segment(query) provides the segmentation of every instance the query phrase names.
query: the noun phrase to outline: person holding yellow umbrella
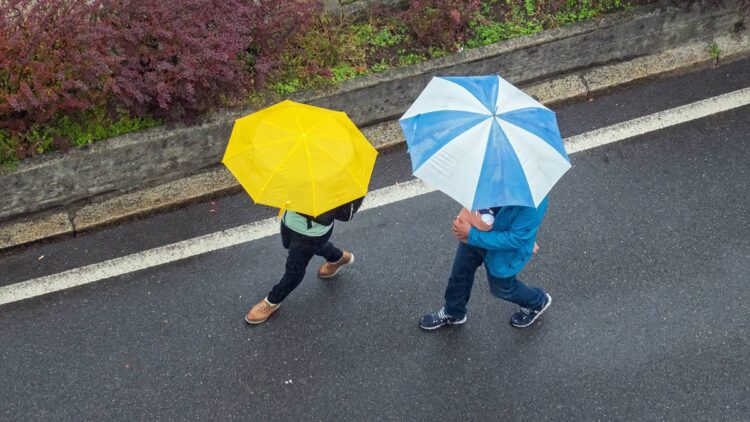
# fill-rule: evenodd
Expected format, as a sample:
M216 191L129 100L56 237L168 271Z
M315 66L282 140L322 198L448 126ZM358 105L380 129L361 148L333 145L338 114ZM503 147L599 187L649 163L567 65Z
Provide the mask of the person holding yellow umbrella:
M288 250L285 272L281 279L270 292L247 312L245 319L250 324L261 324L276 311L286 297L301 283L308 265L315 255L324 257L326 261L319 269L318 276L325 279L335 276L341 268L354 262L354 254L341 250L330 242L335 220L349 221L358 209L367 191L377 152L345 113L299 103L288 100L236 120L222 161L256 203L279 208L282 245Z

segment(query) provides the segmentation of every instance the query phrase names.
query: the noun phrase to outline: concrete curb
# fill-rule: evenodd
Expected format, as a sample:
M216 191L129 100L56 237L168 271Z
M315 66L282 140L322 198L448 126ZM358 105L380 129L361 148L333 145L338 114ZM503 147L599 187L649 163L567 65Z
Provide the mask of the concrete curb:
M60 236L69 236L161 210L170 209L189 203L242 190L223 166L214 165L203 172L151 187L96 197L86 204L76 204L52 211L33 214L17 219L0 223L0 251ZM587 96L597 92L663 74L687 70L700 66L710 66L715 64L708 54L708 43L702 40L650 55L642 56L628 61L579 70L521 87L545 104L550 105ZM382 150L401 144L404 140L397 121L390 120L364 127L362 131L378 150ZM745 31L714 38L724 61L750 56L750 36Z

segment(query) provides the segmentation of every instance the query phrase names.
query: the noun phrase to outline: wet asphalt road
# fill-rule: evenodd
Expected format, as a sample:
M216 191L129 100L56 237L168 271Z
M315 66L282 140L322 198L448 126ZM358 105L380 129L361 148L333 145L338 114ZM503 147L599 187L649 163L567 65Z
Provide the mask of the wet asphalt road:
M360 213L352 223L336 225L334 242L355 252L358 261L332 282L315 279L316 260L307 278L267 323L251 328L242 321L243 313L276 282L283 268L284 252L276 236L0 308L0 417L9 420L746 420L750 410L749 278L750 264L750 106L572 155L573 168L551 193L550 207L538 239L542 251L522 273L521 279L547 289L554 301L537 326L517 331L506 322L514 307L491 297L480 269L465 326L424 333L416 325L422 313L439 309L456 243L449 234L450 222L460 206L438 192ZM238 225L272 214L238 195L1 256L3 285ZM565 137L750 85L750 60L724 67L636 86L556 110ZM381 157L372 188L410 179L408 158L402 150Z

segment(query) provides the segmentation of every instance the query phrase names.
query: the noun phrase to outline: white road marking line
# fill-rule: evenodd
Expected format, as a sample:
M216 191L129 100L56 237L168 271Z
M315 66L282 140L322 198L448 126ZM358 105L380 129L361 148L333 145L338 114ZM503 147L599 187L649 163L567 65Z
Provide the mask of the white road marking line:
M274 235L278 233L279 225L277 218L270 218L234 228L186 240L94 264L6 286L0 288L0 305L9 303L83 285L180 260ZM419 180L414 180L404 183L398 184L370 192L360 210L375 208L434 191Z
M628 121L578 135L565 139L566 149L569 154L637 136L647 133L712 115L750 104L750 87L735 91L682 106L641 117Z
M118 276L199 255L274 235L278 232L278 222L275 217L234 228L186 240L94 264L6 286L0 288L0 305L6 304ZM750 87L649 115L565 139L566 148L569 154L615 142L750 104ZM369 192L361 210L376 208L435 191L418 179Z

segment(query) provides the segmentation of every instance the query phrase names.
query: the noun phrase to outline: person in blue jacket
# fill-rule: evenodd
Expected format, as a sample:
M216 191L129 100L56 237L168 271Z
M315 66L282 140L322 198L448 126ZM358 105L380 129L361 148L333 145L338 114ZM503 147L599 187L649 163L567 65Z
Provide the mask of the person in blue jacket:
M470 213L461 213L453 223L453 233L459 241L451 273L444 297L445 306L437 312L424 315L419 322L420 327L426 330L433 330L446 325L458 325L466 322L467 305L470 297L476 271L484 262L491 293L497 297L519 305L519 309L511 316L510 323L515 327L521 328L530 326L551 304L551 296L539 288L524 284L516 276L533 256L535 252L535 238L547 207L546 197L537 208L517 206L506 206L494 209L494 222L483 231L478 228L482 223L471 222Z

